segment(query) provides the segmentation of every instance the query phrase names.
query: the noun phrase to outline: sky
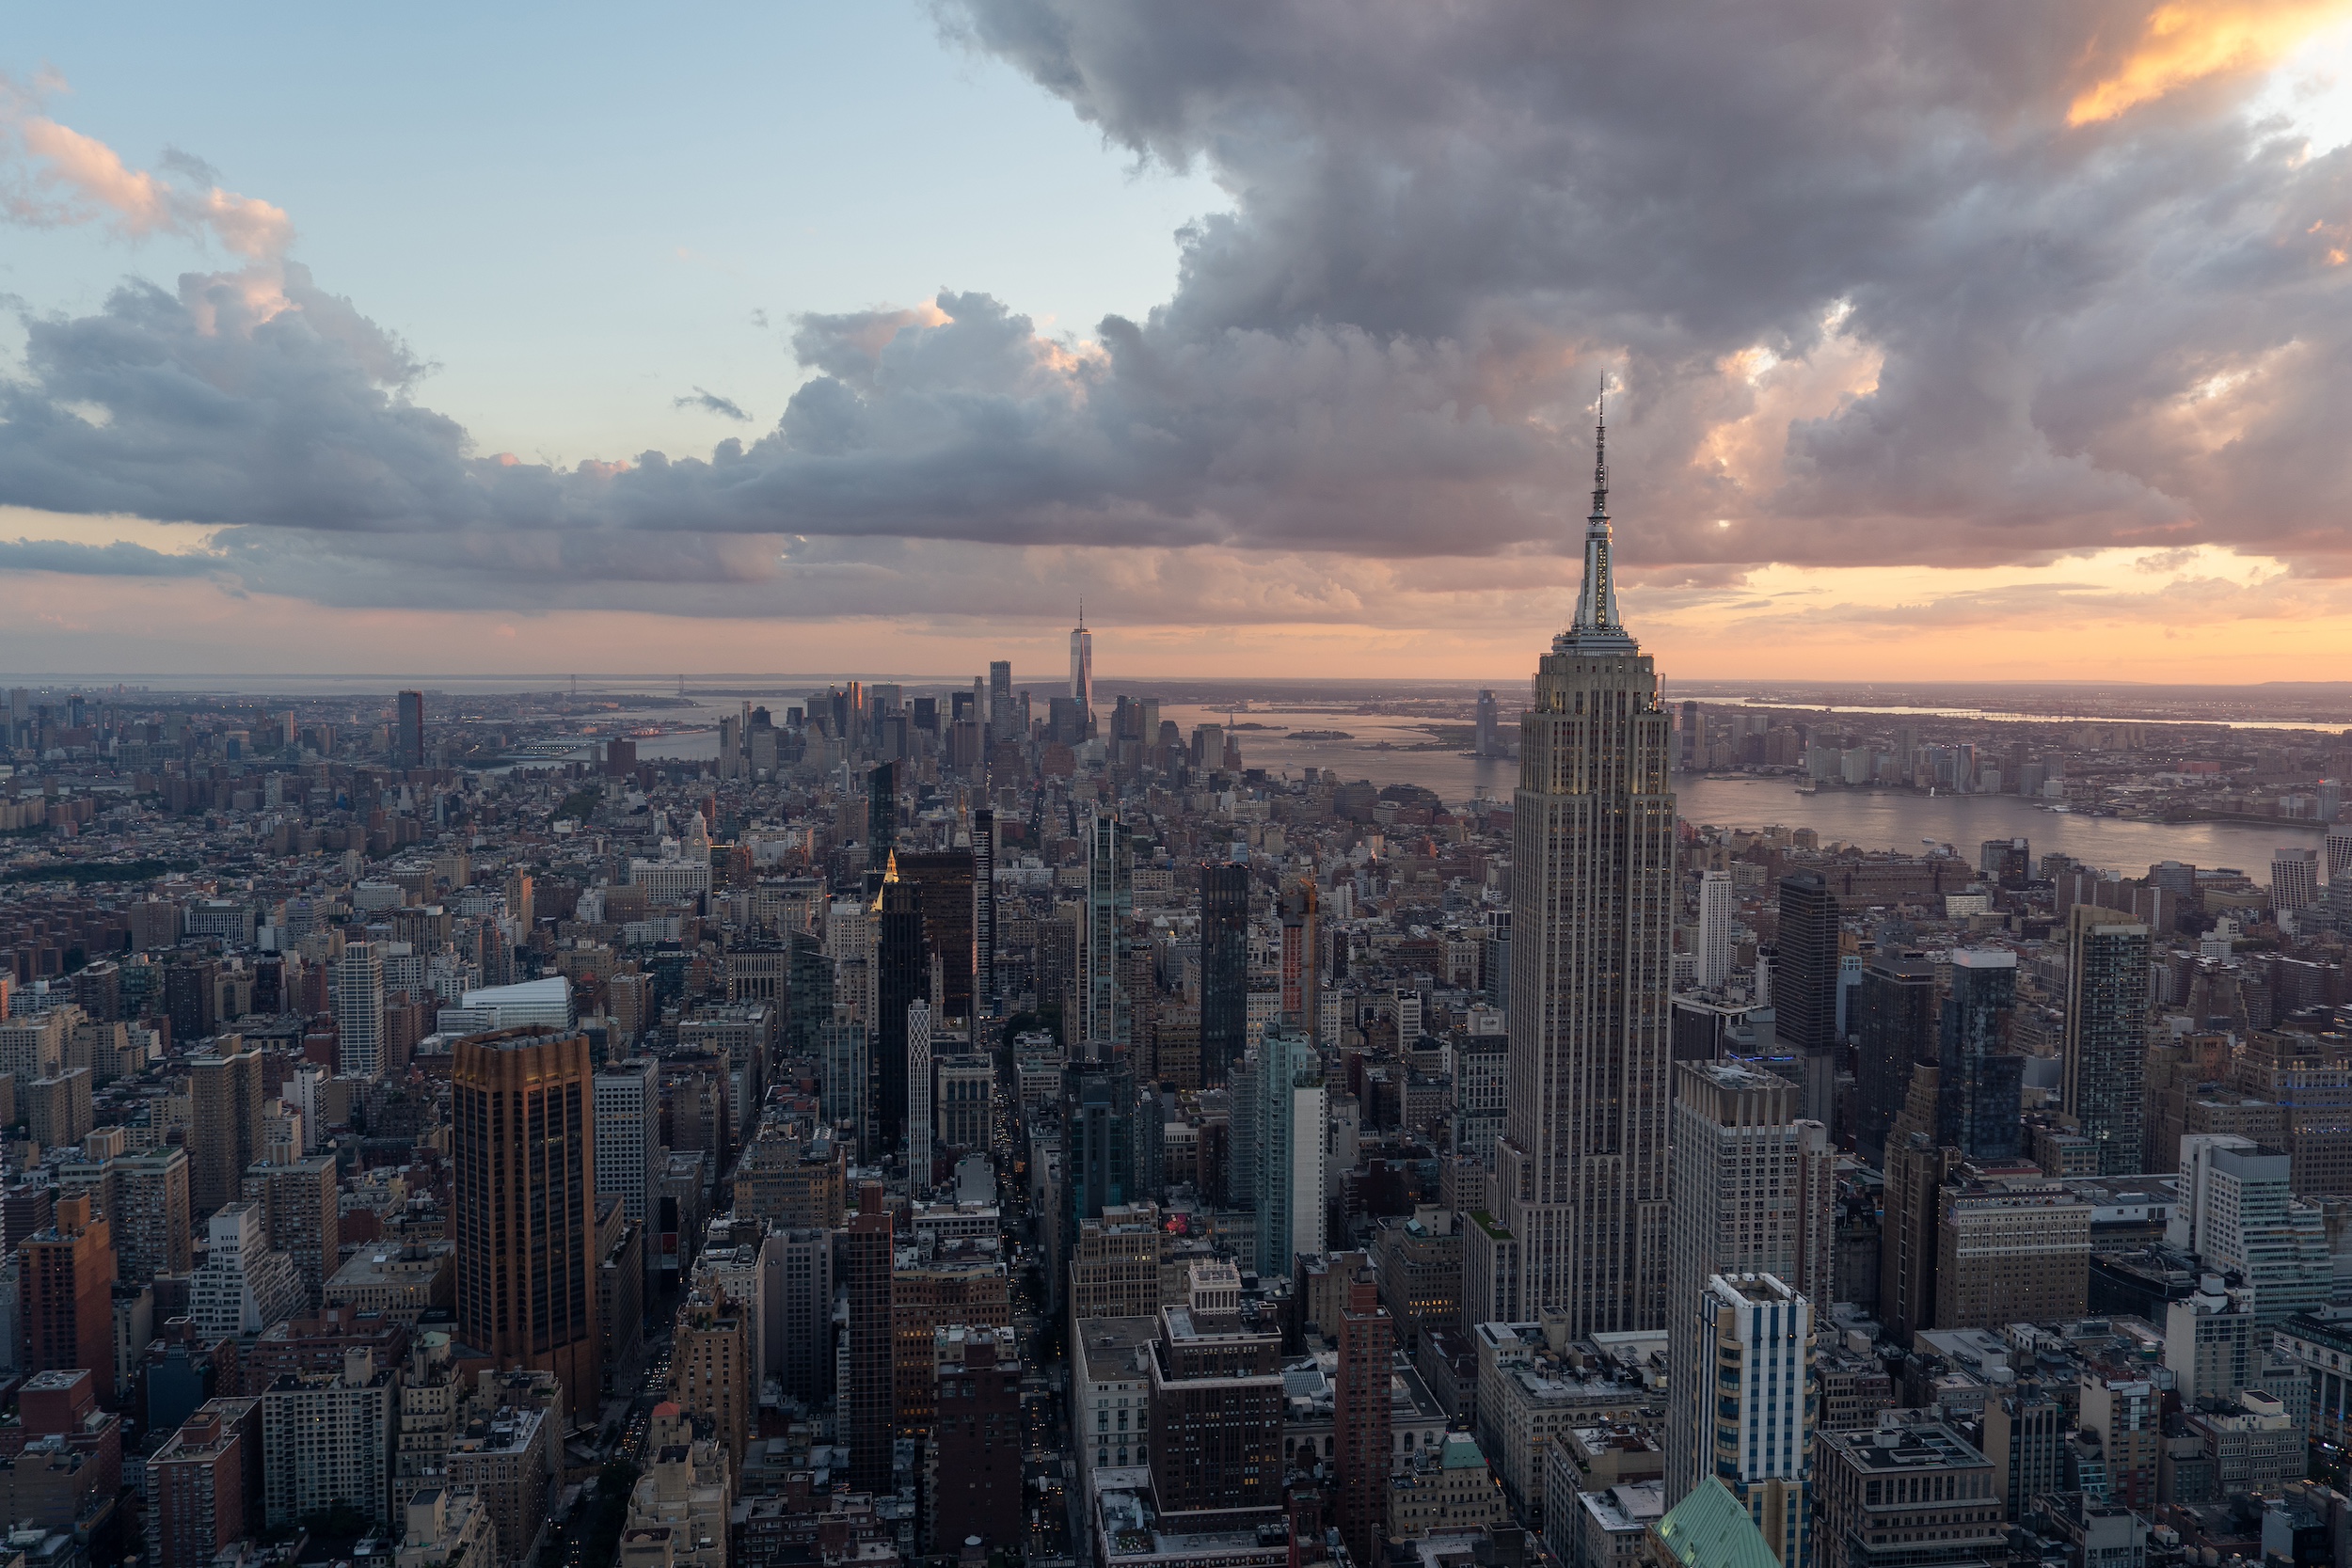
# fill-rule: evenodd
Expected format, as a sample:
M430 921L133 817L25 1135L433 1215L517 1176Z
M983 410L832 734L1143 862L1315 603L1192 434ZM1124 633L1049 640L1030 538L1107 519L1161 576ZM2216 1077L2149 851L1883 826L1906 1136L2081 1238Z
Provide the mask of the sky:
M1104 675L1524 677L1572 608L1603 388L1622 610L1668 678L2322 680L2352 660L2352 0L1688 0L1640 8L1575 0L935 0L857 5L501 8L49 8L0 39L0 674L798 671L960 676L1009 657L1024 678L1057 671L1081 598Z

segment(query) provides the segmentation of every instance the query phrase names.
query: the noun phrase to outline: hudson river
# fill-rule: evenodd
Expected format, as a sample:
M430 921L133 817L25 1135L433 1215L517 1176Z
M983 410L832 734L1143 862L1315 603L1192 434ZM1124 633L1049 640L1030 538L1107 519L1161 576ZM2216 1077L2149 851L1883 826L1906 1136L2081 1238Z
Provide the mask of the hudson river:
M1905 792L1828 791L1802 797L1786 777L1710 778L1677 774L1674 778L1680 816L1693 822L1742 828L1812 828L1822 837L1868 848L1917 852L1925 842L1951 845L1973 863L1982 840L2026 836L2035 856L2054 849L2104 868L2137 876L2163 859L2241 869L2264 882L2276 846L2319 847L2323 832L2316 826L2144 822L2048 812L2014 796L1926 796ZM1241 711L1236 719L1268 727L1236 731L1245 765L1295 777L1308 766L1325 769L1343 780L1415 784L1429 789L1453 805L1482 794L1507 801L1518 785L1516 761L1469 757L1452 750L1406 751L1432 738L1411 717L1355 714L1335 708ZM693 758L715 755L715 735L707 730L640 742L640 756ZM1161 710L1187 736L1196 723L1226 721L1226 712L1171 704ZM1322 732L1317 739L1289 738L1301 731Z

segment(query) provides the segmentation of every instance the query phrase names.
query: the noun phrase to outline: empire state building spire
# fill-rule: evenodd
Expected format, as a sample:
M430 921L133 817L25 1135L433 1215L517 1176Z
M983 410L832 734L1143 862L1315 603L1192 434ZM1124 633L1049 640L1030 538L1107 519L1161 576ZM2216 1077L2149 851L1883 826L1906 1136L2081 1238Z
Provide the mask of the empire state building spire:
M1572 626L1556 641L1559 646L1591 649L1630 649L1636 646L1618 617L1611 559L1613 533L1607 507L1607 474L1605 455L1605 409L1598 411L1596 439L1596 461L1592 508L1585 535L1583 577Z

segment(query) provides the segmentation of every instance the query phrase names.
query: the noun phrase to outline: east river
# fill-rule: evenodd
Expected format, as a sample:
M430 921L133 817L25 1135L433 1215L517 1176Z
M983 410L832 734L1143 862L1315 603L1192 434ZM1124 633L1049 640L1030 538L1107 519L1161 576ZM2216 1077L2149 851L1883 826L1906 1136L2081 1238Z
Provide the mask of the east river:
M1709 777L1677 774L1674 779L1679 815L1692 822L1740 828L1811 828L1826 842L1840 841L1873 849L1916 852L1929 844L1949 844L1972 862L1983 840L2025 836L2036 856L2055 850L2104 868L2136 876L2167 858L2207 867L2233 866L2265 882L2275 847L2317 847L2323 831L2315 825L2150 822L2046 811L2017 796L1923 795L1906 791L1828 790L1801 796L1788 777ZM1518 786L1516 761L1472 758L1452 751L1379 750L1381 739L1397 748L1430 739L1411 718L1340 714L1259 713L1239 714L1243 722L1278 723L1283 728L1237 732L1246 765L1295 775L1307 766L1327 769L1344 780L1418 784L1455 805L1483 795L1507 800ZM1225 718L1203 709L1163 709L1184 726ZM1297 729L1345 731L1348 740L1286 738Z

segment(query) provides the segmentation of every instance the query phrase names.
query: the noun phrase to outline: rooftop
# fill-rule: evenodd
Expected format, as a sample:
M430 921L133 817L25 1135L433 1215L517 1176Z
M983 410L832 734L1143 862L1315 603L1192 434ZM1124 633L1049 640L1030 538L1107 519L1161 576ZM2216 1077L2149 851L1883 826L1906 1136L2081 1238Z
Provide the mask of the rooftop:
M1639 1530L1664 1515L1663 1480L1653 1480L1625 1483L1601 1491L1579 1494L1580 1503L1606 1531Z
M1777 1568L1777 1559L1743 1505L1715 1478L1710 1475L1655 1526L1657 1538L1673 1557L1687 1568Z
M1938 1421L1901 1425L1883 1425L1872 1431L1820 1433L1820 1440L1845 1454L1857 1468L1873 1473L1910 1472L1990 1465L1988 1459L1949 1427Z

